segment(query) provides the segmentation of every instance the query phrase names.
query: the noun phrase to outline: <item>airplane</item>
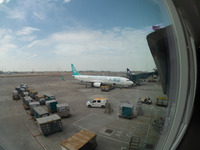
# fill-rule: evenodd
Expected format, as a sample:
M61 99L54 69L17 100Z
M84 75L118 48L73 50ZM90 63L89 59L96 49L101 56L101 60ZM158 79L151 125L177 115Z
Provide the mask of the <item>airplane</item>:
M101 87L103 85L115 85L121 87L129 87L133 86L133 82L128 79L124 77L112 76L104 76L106 75L101 76L85 75L79 74L73 64L71 64L72 72L72 76L76 79L80 80L81 82L88 83L92 83L90 84L94 87Z
M132 81L137 85L140 85L140 80L142 79L146 79L151 76L156 76L157 78L158 74L158 70L157 72L156 68L154 72L145 72L137 73L133 73L128 69L130 68L127 68L126 75L126 77Z

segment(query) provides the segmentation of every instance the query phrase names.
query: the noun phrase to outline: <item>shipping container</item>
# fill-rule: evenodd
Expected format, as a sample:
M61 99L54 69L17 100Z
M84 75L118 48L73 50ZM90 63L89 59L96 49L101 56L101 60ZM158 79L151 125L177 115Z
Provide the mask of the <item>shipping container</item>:
M40 118L44 117L49 116L49 112L40 106L33 108L33 119Z
M33 102L32 98L29 96L27 96L23 98L24 100L23 99L23 104L25 109L30 109L29 104L31 102Z
M130 119L134 117L133 110L134 112L134 106L131 104L121 104L120 108L119 109L119 117L129 118Z
M44 95L36 95L35 98L38 102L39 100L40 105L45 105L45 102Z
M35 99L36 97L37 94L38 96L38 92L36 91L30 91L30 93L29 93L32 98Z
M49 100L55 100L56 98L54 95L50 94L44 94L44 97L46 101Z
M46 101L46 105L48 109L48 111L54 113L52 112L57 112L57 108L56 104L57 106L57 101L55 100L48 100L50 101Z
M36 119L36 123L38 127L40 132L45 136L46 136L51 133L59 131L62 131L62 124L61 119L58 115L54 114L55 115L47 116L42 118L38 118Z
M26 89L26 90L30 95L30 91L35 91L33 89L29 88Z
M61 143L61 149L64 150L91 150L95 149L97 145L96 138L96 134L93 132L85 130L81 130L81 131L75 134L71 137L62 142Z
M40 106L40 103L38 102L30 102L29 104L30 110L30 114L33 115L33 108Z
M23 96L21 97L29 96L29 94L26 90L25 92L23 92L21 96Z
M39 95L38 93L35 97L35 98L38 102L41 98L44 98L44 95Z
M20 82L20 87L25 89L26 90L28 88L27 84L21 83Z
M12 96L13 100L19 100L20 98L19 94L17 90L14 90Z
M23 93L23 92L27 91L23 88L21 88L19 89L19 93L22 97Z
M19 94L20 92L20 86L18 86L14 88L16 89L14 90L17 90Z
M70 117L71 115L70 110L70 106L69 105L65 103L66 104L57 104L57 110L58 114L61 118L64 117L62 118L66 117Z

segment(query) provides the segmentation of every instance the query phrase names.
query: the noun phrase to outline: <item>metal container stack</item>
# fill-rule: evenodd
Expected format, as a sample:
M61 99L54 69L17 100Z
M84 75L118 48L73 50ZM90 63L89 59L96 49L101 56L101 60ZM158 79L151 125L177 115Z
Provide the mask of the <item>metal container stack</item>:
M43 95L39 95L39 94L35 96L36 101L39 101L40 105L45 105L45 100Z
M19 94L17 90L14 90L13 93L12 97L14 101L15 100L19 100L20 98Z
M62 131L62 125L61 118L57 115L55 114L53 115L40 118L38 118L36 119L36 123L38 127L40 132L45 136L46 136L51 133L59 131Z
M32 99L30 96L26 96L25 98L24 96L23 104L25 109L31 109L29 107L29 103L34 101Z
M51 100L55 100L56 98L54 95L50 94L44 94L44 97L46 101Z
M58 114L61 118L64 117L62 118L66 117L70 117L71 115L70 110L70 106L69 105L65 103L66 104L57 104L57 110Z
M31 115L33 115L33 108L40 106L40 103L38 102L31 102L29 103L30 111Z
M38 107L34 107L33 110L33 119L44 117L49 116L49 114L45 109L40 106Z
M36 99L36 95L38 95L38 92L36 91L31 90L29 94L30 94L30 96L34 99Z
M26 90L25 92L23 92L21 96L24 97L29 96L29 94Z
M56 104L57 106L57 101L55 100L48 100L50 101L46 101L46 105L47 107L49 112L54 113L52 112L57 112L57 108Z

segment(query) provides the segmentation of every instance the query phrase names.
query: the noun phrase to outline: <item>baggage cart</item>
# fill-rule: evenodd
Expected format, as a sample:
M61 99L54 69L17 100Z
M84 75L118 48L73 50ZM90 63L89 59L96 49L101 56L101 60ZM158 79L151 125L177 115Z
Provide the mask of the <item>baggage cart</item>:
M44 97L46 101L49 100L55 100L56 98L54 95L50 94L44 94Z
M131 104L121 104L120 108L119 109L119 117L127 118L130 119L134 117L133 110L134 112L134 106Z
M33 115L33 108L40 106L40 103L38 102L30 102L29 104L30 110L30 114Z
M33 119L40 118L44 117L49 116L49 112L45 110L45 109L40 106L36 107L34 107L33 110Z
M26 110L30 109L29 104L31 102L33 102L32 98L30 96L26 96L25 98L24 96L23 105Z
M52 112L57 112L57 108L56 104L57 106L57 101L55 100L48 100L50 101L46 101L46 105L47 107L49 112L54 113Z
M38 118L36 119L36 123L40 132L45 136L46 136L51 133L55 132L62 131L62 124L61 119L58 115L54 114L55 115L47 116L42 118Z
M157 100L156 105L158 106L162 106L167 107L168 105L168 98L166 97L157 97Z
M70 110L70 106L69 105L65 103L66 104L57 104L57 109L58 115L62 118L66 117L70 117L71 115Z

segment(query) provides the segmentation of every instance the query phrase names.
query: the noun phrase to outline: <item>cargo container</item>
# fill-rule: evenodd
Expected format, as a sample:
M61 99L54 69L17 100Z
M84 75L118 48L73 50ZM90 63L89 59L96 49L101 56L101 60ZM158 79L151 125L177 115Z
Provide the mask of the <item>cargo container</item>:
M157 100L156 105L158 106L162 106L167 107L168 105L168 98L166 97L157 97Z
M33 102L32 98L30 96L26 96L25 98L24 96L23 104L25 109L30 109L29 104L31 102Z
M40 106L33 108L33 119L40 118L44 117L49 116L49 112L45 110L45 109Z
M18 86L14 88L16 89L14 90L17 90L19 94L20 92L20 86Z
M21 83L20 82L20 87L25 89L26 90L28 88L27 84Z
M48 100L50 101L46 101L46 105L48 109L48 111L54 113L52 112L57 112L57 108L56 104L57 106L57 101L55 100Z
M45 136L46 136L51 133L55 132L62 131L62 124L61 119L58 115L54 114L55 115L47 116L42 118L38 118L36 119L36 123L38 127L40 132Z
M44 94L44 97L46 101L49 100L55 100L57 98L53 95L49 94Z
M133 110L134 112L134 106L131 104L121 104L120 108L119 109L119 117L127 118L130 119L134 117Z
M38 102L39 100L40 105L45 105L45 100L43 95L36 95L35 98Z
M12 96L13 100L19 100L20 98L20 97L17 90L14 90Z
M26 92L23 92L21 96L24 97L29 96L29 93L25 91Z
M70 110L70 106L69 105L65 103L66 104L57 104L56 107L57 105L57 110L58 114L61 118L64 117L62 118L66 117L70 117L71 115Z
M33 115L33 108L40 106L40 103L38 102L30 102L29 104L30 110L30 114Z
M30 93L30 97L33 97L31 98L36 99L36 95L38 95L38 92L36 91L30 91L29 95Z
M35 100L39 101L41 98L45 98L43 97L45 96L37 94L35 97Z
M26 90L30 95L30 91L35 91L33 89L27 88Z
M96 134L93 132L85 130L81 130L81 131L75 134L71 137L62 142L61 143L61 149L64 150L91 150L95 149L97 145L96 138Z
M23 92L27 91L23 88L21 88L19 89L19 93L22 97L23 93Z

